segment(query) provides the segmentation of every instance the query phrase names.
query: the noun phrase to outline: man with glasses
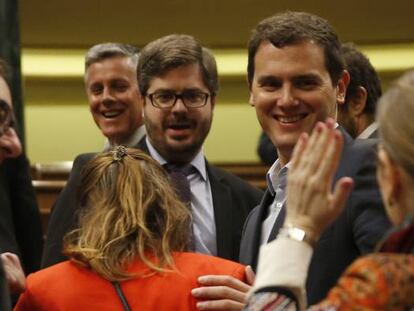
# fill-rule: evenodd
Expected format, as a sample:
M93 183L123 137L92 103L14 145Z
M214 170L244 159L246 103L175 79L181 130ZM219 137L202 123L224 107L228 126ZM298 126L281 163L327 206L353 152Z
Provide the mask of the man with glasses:
M237 260L243 223L250 210L260 199L261 191L252 187L242 180L215 167L206 161L202 148L204 141L210 131L218 86L218 80L215 60L210 51L202 47L192 36L182 35L169 35L151 42L141 51L138 69L138 82L144 103L144 121L147 133L146 141L142 148L169 171L172 181L183 200L187 202L192 211L193 219L190 250L230 259ZM181 181L178 181L177 175L181 175Z
M10 90L7 83L8 74L7 65L4 61L0 60L0 252L9 252L17 255L22 263L26 275L39 269L43 243L40 216L30 174L30 170L28 161L22 149L21 143L14 126L15 124Z

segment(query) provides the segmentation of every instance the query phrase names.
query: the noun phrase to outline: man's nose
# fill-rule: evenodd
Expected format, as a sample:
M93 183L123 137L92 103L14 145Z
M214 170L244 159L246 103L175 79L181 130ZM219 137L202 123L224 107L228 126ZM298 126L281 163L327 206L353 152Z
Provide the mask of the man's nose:
M185 105L183 99L184 98L177 98L177 99L173 107L172 108L172 112L175 113L184 113L188 111L188 109Z
M282 106L289 106L293 105L297 102L295 99L294 91L291 86L287 85L281 89L281 91L279 99L279 105Z
M108 87L105 87L103 90L102 96L102 100L105 101L114 101L115 99L112 89Z

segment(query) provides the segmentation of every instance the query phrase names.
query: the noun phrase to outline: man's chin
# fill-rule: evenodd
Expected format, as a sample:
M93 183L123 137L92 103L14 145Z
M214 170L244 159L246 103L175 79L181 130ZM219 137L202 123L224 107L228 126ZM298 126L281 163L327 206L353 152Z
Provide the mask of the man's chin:
M171 160L182 162L188 162L192 160L194 158L201 148L201 145L192 141L186 140L179 141L175 140L169 140L166 145L166 152Z

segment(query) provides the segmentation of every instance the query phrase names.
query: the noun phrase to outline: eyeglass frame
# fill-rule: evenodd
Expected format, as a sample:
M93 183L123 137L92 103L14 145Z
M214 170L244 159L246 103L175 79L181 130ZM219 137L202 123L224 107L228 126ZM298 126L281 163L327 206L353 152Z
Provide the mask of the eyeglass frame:
M202 105L198 106L188 106L185 101L183 96L186 91L185 89L184 92L180 93L176 93L172 91L170 91L174 96L175 97L173 102L170 106L166 106L162 107L153 99L154 94L164 92L159 90L158 91L154 91L154 92L149 94L145 94L145 97L148 97L153 107L164 110L168 109L172 109L175 105L180 98L183 104L187 109L200 108L206 106L208 99L214 96L214 94L197 90L195 91L205 96L204 102Z

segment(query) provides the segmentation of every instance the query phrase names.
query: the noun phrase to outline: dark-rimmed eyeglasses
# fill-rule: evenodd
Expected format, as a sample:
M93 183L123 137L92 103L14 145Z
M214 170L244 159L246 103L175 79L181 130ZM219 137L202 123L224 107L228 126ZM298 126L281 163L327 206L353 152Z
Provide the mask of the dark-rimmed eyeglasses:
M157 91L146 96L150 99L152 105L157 108L162 109L169 109L173 107L180 98L184 105L188 108L200 108L206 105L210 94L201 91L193 90L189 90L178 94L172 91Z
M0 138L9 128L14 126L14 115L12 110L6 101L0 99Z

